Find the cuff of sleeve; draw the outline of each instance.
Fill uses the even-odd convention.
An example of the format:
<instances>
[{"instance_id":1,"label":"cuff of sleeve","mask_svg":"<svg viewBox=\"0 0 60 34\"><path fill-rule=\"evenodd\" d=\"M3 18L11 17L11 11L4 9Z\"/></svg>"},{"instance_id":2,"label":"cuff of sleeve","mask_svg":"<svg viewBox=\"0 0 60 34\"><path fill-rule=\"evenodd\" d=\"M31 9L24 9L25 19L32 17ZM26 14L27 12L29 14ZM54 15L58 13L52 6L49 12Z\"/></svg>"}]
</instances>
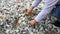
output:
<instances>
[{"instance_id":1,"label":"cuff of sleeve","mask_svg":"<svg viewBox=\"0 0 60 34\"><path fill-rule=\"evenodd\" d=\"M40 21L40 20L36 18L34 19L38 24Z\"/></svg>"},{"instance_id":2,"label":"cuff of sleeve","mask_svg":"<svg viewBox=\"0 0 60 34\"><path fill-rule=\"evenodd\" d=\"M31 6L36 7L36 6L32 4Z\"/></svg>"}]
</instances>

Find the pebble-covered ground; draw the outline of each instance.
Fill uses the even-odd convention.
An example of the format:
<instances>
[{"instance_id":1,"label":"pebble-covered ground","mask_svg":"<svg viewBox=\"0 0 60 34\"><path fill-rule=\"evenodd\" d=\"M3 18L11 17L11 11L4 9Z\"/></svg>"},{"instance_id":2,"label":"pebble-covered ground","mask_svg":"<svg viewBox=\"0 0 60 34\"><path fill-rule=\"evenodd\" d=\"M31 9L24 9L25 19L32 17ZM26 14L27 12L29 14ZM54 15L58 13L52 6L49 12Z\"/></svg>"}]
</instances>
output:
<instances>
[{"instance_id":1,"label":"pebble-covered ground","mask_svg":"<svg viewBox=\"0 0 60 34\"><path fill-rule=\"evenodd\" d=\"M41 11L41 9L44 3L44 1L41 2L38 7L35 8L34 7L33 14L30 15L29 16L24 16L24 10L27 9L31 4L33 2L33 0L0 0L0 34L60 34L60 28L59 27L57 27L51 24L51 21L54 21L55 18L52 17L52 16L50 17L50 16L47 16L47 18L43 19L40 23L37 23L35 26L29 26L28 22L30 18L35 18L39 12ZM51 19L50 19L51 18Z\"/></svg>"}]
</instances>

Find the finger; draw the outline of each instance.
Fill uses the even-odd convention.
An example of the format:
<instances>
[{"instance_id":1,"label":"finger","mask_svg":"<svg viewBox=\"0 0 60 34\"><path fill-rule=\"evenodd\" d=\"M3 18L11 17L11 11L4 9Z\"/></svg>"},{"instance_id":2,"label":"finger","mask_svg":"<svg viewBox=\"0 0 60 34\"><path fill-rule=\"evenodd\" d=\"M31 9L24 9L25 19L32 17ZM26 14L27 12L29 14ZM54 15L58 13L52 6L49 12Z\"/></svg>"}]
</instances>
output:
<instances>
[{"instance_id":1,"label":"finger","mask_svg":"<svg viewBox=\"0 0 60 34\"><path fill-rule=\"evenodd\" d=\"M28 22L31 27L32 25L31 21L30 20L29 22Z\"/></svg>"},{"instance_id":2,"label":"finger","mask_svg":"<svg viewBox=\"0 0 60 34\"><path fill-rule=\"evenodd\" d=\"M27 12L23 15L28 16L29 14Z\"/></svg>"},{"instance_id":3,"label":"finger","mask_svg":"<svg viewBox=\"0 0 60 34\"><path fill-rule=\"evenodd\" d=\"M28 24L31 24L29 20Z\"/></svg>"}]
</instances>

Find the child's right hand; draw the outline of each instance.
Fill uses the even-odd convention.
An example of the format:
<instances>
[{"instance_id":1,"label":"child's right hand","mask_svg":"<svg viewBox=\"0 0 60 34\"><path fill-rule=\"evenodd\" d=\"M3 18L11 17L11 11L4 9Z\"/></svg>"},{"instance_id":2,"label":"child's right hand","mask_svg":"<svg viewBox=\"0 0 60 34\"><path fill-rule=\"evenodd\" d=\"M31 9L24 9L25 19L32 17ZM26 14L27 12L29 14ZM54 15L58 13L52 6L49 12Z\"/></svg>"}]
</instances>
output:
<instances>
[{"instance_id":1,"label":"child's right hand","mask_svg":"<svg viewBox=\"0 0 60 34\"><path fill-rule=\"evenodd\" d=\"M31 7L29 7L25 13L25 15L28 15L32 13L33 9L32 5Z\"/></svg>"},{"instance_id":2,"label":"child's right hand","mask_svg":"<svg viewBox=\"0 0 60 34\"><path fill-rule=\"evenodd\" d=\"M29 25L33 26L37 23L36 22L33 18L33 20L31 20L27 23L29 23Z\"/></svg>"}]
</instances>

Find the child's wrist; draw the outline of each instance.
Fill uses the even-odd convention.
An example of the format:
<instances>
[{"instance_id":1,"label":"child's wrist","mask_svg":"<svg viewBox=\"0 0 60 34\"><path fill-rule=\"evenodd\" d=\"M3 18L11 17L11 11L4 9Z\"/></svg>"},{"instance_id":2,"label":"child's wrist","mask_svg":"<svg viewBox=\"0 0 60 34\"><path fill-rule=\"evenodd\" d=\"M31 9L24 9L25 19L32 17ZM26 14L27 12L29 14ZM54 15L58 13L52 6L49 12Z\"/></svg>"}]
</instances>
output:
<instances>
[{"instance_id":1,"label":"child's wrist","mask_svg":"<svg viewBox=\"0 0 60 34\"><path fill-rule=\"evenodd\" d=\"M37 23L37 22L34 18L35 23Z\"/></svg>"},{"instance_id":2,"label":"child's wrist","mask_svg":"<svg viewBox=\"0 0 60 34\"><path fill-rule=\"evenodd\" d=\"M29 6L33 9L34 9L34 6Z\"/></svg>"},{"instance_id":3,"label":"child's wrist","mask_svg":"<svg viewBox=\"0 0 60 34\"><path fill-rule=\"evenodd\" d=\"M33 20L37 23L39 22L35 19Z\"/></svg>"}]
</instances>

